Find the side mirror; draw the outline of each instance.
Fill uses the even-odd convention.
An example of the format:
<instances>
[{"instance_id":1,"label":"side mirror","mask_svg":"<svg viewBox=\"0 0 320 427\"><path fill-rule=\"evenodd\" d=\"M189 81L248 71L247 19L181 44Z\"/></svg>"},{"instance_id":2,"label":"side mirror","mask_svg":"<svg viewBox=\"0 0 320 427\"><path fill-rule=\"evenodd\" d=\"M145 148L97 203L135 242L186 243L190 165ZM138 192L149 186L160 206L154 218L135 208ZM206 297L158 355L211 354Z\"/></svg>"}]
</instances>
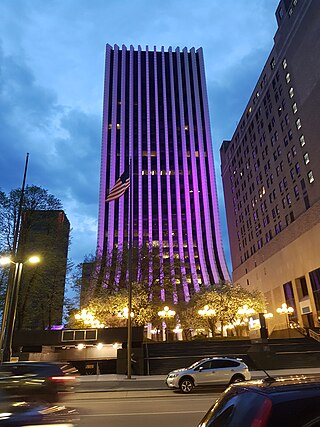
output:
<instances>
[{"instance_id":1,"label":"side mirror","mask_svg":"<svg viewBox=\"0 0 320 427\"><path fill-rule=\"evenodd\" d=\"M200 366L198 370L201 372L203 370L203 366Z\"/></svg>"}]
</instances>

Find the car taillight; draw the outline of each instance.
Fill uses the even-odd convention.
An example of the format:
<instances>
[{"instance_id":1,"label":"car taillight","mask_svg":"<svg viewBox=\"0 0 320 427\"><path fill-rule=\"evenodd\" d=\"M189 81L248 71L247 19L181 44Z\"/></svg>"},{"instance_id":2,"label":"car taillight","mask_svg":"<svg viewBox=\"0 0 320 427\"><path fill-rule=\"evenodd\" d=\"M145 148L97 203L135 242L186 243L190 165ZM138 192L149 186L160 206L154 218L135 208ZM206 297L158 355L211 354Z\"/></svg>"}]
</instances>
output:
<instances>
[{"instance_id":1,"label":"car taillight","mask_svg":"<svg viewBox=\"0 0 320 427\"><path fill-rule=\"evenodd\" d=\"M269 398L265 398L261 405L261 406L256 414L254 419L251 424L251 427L266 427L268 426L268 422L271 412L272 406L272 402Z\"/></svg>"},{"instance_id":2,"label":"car taillight","mask_svg":"<svg viewBox=\"0 0 320 427\"><path fill-rule=\"evenodd\" d=\"M63 382L72 380L75 381L76 379L76 377L74 376L52 376L54 377L50 377L50 380L54 382Z\"/></svg>"}]
</instances>

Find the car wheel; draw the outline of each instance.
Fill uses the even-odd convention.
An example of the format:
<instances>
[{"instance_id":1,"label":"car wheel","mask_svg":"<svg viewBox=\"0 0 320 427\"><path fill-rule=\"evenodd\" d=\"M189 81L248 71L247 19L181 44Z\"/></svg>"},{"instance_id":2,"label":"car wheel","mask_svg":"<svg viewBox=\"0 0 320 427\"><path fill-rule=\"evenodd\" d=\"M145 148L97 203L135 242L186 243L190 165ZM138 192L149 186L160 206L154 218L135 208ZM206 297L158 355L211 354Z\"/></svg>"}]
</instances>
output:
<instances>
[{"instance_id":1,"label":"car wheel","mask_svg":"<svg viewBox=\"0 0 320 427\"><path fill-rule=\"evenodd\" d=\"M186 394L191 392L192 391L194 387L194 383L192 378L188 377L187 377L180 379L179 387L182 393Z\"/></svg>"},{"instance_id":2,"label":"car wheel","mask_svg":"<svg viewBox=\"0 0 320 427\"><path fill-rule=\"evenodd\" d=\"M231 384L237 383L245 381L245 378L241 375L235 375L231 378L230 383Z\"/></svg>"}]
</instances>

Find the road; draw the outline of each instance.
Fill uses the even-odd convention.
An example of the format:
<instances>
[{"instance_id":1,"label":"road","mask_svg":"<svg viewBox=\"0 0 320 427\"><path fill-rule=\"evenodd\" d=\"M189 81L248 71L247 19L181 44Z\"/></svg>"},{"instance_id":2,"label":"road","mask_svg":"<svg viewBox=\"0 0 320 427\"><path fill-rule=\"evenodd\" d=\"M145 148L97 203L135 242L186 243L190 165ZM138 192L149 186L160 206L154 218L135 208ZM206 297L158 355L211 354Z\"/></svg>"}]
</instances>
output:
<instances>
[{"instance_id":1,"label":"road","mask_svg":"<svg viewBox=\"0 0 320 427\"><path fill-rule=\"evenodd\" d=\"M196 427L203 416L215 400L219 397L220 393L215 391L195 392L189 395L182 395L169 390L163 391L153 391L120 392L80 393L75 394L74 398L65 403L69 406L73 406L79 410L81 419L79 423L79 427L104 427L108 426L117 427L164 427L177 426L192 427Z\"/></svg>"}]
</instances>

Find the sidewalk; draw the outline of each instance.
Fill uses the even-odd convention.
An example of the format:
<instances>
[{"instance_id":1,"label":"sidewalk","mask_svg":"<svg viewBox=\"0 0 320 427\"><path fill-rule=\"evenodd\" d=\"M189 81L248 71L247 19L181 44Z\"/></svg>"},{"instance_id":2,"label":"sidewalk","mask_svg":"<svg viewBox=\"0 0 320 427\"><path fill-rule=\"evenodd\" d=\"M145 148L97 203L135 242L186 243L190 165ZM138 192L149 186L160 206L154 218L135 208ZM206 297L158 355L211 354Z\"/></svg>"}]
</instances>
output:
<instances>
[{"instance_id":1,"label":"sidewalk","mask_svg":"<svg viewBox=\"0 0 320 427\"><path fill-rule=\"evenodd\" d=\"M80 376L79 383L78 392L88 392L111 391L121 391L156 390L168 390L165 384L166 375L138 376L133 376L129 380L126 375L108 374L100 375ZM320 368L298 368L296 369L291 369L273 370L267 371L269 375L274 377L299 376L313 376L315 375L320 377ZM262 371L251 371L252 379L258 379L266 377L265 373Z\"/></svg>"}]
</instances>

